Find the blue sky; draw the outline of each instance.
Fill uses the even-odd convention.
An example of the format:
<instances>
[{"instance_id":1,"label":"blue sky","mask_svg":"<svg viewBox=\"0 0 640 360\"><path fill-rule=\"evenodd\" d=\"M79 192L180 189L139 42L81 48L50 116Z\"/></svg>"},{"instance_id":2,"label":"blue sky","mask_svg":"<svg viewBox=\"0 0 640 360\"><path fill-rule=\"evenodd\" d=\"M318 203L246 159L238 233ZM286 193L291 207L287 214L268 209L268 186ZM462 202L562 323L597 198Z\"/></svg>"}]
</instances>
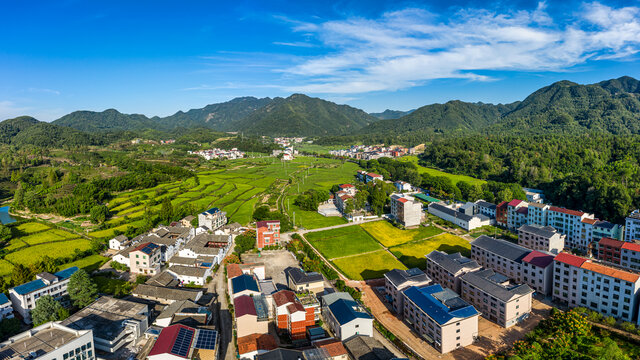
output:
<instances>
[{"instance_id":1,"label":"blue sky","mask_svg":"<svg viewBox=\"0 0 640 360\"><path fill-rule=\"evenodd\" d=\"M26 114L48 122L74 110L102 110L113 107L123 112L163 116L240 96L275 97L299 92L358 107L373 113L387 108L405 110L452 99L501 103L519 100L542 86L565 79L581 83L591 83L625 75L640 78L640 1L580 2L494 1L488 2L442 1L425 2L379 1L179 1L58 1L5 1L0 12L0 119Z\"/></svg>"}]
</instances>

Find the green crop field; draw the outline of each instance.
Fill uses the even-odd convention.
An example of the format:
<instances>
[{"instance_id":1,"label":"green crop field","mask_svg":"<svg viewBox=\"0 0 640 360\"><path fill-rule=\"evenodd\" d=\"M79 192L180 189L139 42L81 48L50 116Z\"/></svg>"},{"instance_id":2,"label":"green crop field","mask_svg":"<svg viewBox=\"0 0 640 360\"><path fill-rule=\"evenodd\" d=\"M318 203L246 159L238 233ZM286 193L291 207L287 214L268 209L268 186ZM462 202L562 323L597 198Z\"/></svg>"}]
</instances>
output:
<instances>
[{"instance_id":1,"label":"green crop field","mask_svg":"<svg viewBox=\"0 0 640 360\"><path fill-rule=\"evenodd\" d=\"M79 268L83 269L88 272L91 272L98 269L102 265L107 262L110 258L99 255L92 255L73 262L68 263L58 266L58 271L71 267L76 266Z\"/></svg>"},{"instance_id":2,"label":"green crop field","mask_svg":"<svg viewBox=\"0 0 640 360\"><path fill-rule=\"evenodd\" d=\"M82 251L90 249L90 241L85 239L77 239L67 241L41 244L21 249L10 253L5 256L6 260L12 263L32 264L38 261L45 255L55 258L66 257L73 255L76 249Z\"/></svg>"},{"instance_id":3,"label":"green crop field","mask_svg":"<svg viewBox=\"0 0 640 360\"><path fill-rule=\"evenodd\" d=\"M426 266L425 256L434 250L442 251L449 253L461 252L463 255L468 256L470 252L470 243L466 240L457 236L448 233L444 233L428 239L397 246L388 249L403 263L409 268L417 267L424 270Z\"/></svg>"},{"instance_id":4,"label":"green crop field","mask_svg":"<svg viewBox=\"0 0 640 360\"><path fill-rule=\"evenodd\" d=\"M375 252L359 255L345 257L333 260L333 264L337 267L349 278L355 280L363 280L381 278L387 272L393 269L408 269L405 265L399 261L385 250L380 250Z\"/></svg>"},{"instance_id":5,"label":"green crop field","mask_svg":"<svg viewBox=\"0 0 640 360\"><path fill-rule=\"evenodd\" d=\"M35 222L27 222L16 226L16 229L21 233L30 234L35 233L40 231L49 230L50 228L49 226L41 223Z\"/></svg>"},{"instance_id":6,"label":"green crop field","mask_svg":"<svg viewBox=\"0 0 640 360\"><path fill-rule=\"evenodd\" d=\"M425 167L418 165L418 158L415 156L406 156L398 158L398 160L410 162L415 163L418 167L418 173L427 173L433 176L444 176L450 178L453 184L455 184L459 181L463 181L468 182L471 184L476 184L480 185L487 182L485 180L477 179L469 176L452 174L435 169L431 168Z\"/></svg>"},{"instance_id":7,"label":"green crop field","mask_svg":"<svg viewBox=\"0 0 640 360\"><path fill-rule=\"evenodd\" d=\"M391 247L413 241L421 240L442 233L442 230L433 226L424 227L420 226L418 229L402 230L395 227L387 221L376 221L362 224L360 226L372 236L386 247Z\"/></svg>"},{"instance_id":8,"label":"green crop field","mask_svg":"<svg viewBox=\"0 0 640 360\"><path fill-rule=\"evenodd\" d=\"M339 257L364 253L378 250L382 248L376 241L359 226L354 225L346 227L316 232L308 233L305 235L306 239L328 259L333 259Z\"/></svg>"},{"instance_id":9,"label":"green crop field","mask_svg":"<svg viewBox=\"0 0 640 360\"><path fill-rule=\"evenodd\" d=\"M13 269L13 265L7 261L5 260L0 260L0 277L3 277L10 276Z\"/></svg>"}]
</instances>

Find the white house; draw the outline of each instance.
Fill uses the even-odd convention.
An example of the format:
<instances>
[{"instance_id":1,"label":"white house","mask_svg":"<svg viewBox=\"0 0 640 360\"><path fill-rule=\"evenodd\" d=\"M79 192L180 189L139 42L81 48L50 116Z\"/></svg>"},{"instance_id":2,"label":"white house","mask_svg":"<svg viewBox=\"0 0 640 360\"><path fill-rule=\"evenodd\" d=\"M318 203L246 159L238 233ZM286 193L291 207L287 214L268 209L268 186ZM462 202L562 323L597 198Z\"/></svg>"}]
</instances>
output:
<instances>
[{"instance_id":1,"label":"white house","mask_svg":"<svg viewBox=\"0 0 640 360\"><path fill-rule=\"evenodd\" d=\"M119 235L109 240L109 249L116 250L122 250L126 248L130 243L129 239L125 236L123 235Z\"/></svg>"},{"instance_id":2,"label":"white house","mask_svg":"<svg viewBox=\"0 0 640 360\"><path fill-rule=\"evenodd\" d=\"M322 311L323 316L326 322L332 330L336 338L343 341L357 335L369 336L373 336L373 318L356 302L353 299L348 293L340 292L324 295L322 299L323 304Z\"/></svg>"},{"instance_id":3,"label":"white house","mask_svg":"<svg viewBox=\"0 0 640 360\"><path fill-rule=\"evenodd\" d=\"M211 230L215 230L225 225L227 221L226 212L221 211L218 207L214 207L198 215L198 225L203 226Z\"/></svg>"},{"instance_id":4,"label":"white house","mask_svg":"<svg viewBox=\"0 0 640 360\"><path fill-rule=\"evenodd\" d=\"M412 187L410 183L403 181L399 180L394 182L394 186L396 187L397 191L401 192L406 191L412 191Z\"/></svg>"},{"instance_id":5,"label":"white house","mask_svg":"<svg viewBox=\"0 0 640 360\"><path fill-rule=\"evenodd\" d=\"M179 265L172 265L167 271L172 274L183 284L206 285L206 280L211 274L211 267L195 267Z\"/></svg>"}]
</instances>

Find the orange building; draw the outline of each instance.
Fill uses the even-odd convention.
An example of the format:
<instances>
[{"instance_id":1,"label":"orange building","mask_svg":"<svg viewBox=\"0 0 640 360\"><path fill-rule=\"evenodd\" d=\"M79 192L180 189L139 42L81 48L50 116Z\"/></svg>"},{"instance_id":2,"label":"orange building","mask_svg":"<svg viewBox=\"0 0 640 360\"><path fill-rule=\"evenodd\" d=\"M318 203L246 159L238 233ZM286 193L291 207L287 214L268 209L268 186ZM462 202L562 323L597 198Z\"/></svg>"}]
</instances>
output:
<instances>
[{"instance_id":1,"label":"orange building","mask_svg":"<svg viewBox=\"0 0 640 360\"><path fill-rule=\"evenodd\" d=\"M276 326L279 332L287 332L290 336L292 340L298 340L306 338L306 331L307 327L315 325L315 308L311 307L305 307L293 292L288 290L281 290L273 295L274 313L276 317Z\"/></svg>"},{"instance_id":2,"label":"orange building","mask_svg":"<svg viewBox=\"0 0 640 360\"><path fill-rule=\"evenodd\" d=\"M258 221L256 225L257 225L256 235L257 243L257 248L260 249L264 248L265 246L278 245L280 238L280 224L279 220L270 220L266 221Z\"/></svg>"}]
</instances>

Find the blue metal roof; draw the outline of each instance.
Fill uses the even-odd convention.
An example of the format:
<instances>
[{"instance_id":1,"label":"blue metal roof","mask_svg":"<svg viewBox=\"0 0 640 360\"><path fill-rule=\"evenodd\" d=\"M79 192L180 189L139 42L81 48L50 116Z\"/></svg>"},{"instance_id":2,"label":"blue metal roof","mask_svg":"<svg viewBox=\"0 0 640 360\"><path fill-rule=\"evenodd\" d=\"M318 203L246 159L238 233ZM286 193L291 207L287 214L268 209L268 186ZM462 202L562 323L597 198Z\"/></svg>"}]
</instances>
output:
<instances>
[{"instance_id":1,"label":"blue metal roof","mask_svg":"<svg viewBox=\"0 0 640 360\"><path fill-rule=\"evenodd\" d=\"M442 325L447 323L454 318L466 318L480 314L474 307L463 300L456 294L450 290L444 289L438 283L427 287L420 288L413 286L405 290L403 293L423 311L438 323Z\"/></svg>"},{"instance_id":2,"label":"blue metal roof","mask_svg":"<svg viewBox=\"0 0 640 360\"><path fill-rule=\"evenodd\" d=\"M372 318L366 313L357 310L358 304L352 300L340 299L330 304L329 308L331 312L338 322L342 325L346 324L352 321L357 318L370 319Z\"/></svg>"},{"instance_id":3,"label":"blue metal roof","mask_svg":"<svg viewBox=\"0 0 640 360\"><path fill-rule=\"evenodd\" d=\"M9 302L9 300L5 294L4 293L0 293L0 305L4 304Z\"/></svg>"},{"instance_id":4,"label":"blue metal roof","mask_svg":"<svg viewBox=\"0 0 640 360\"><path fill-rule=\"evenodd\" d=\"M21 295L24 295L45 287L46 285L43 280L39 279L26 283L13 288L15 292Z\"/></svg>"},{"instance_id":5,"label":"blue metal roof","mask_svg":"<svg viewBox=\"0 0 640 360\"><path fill-rule=\"evenodd\" d=\"M243 274L232 279L232 283L233 293L238 293L243 291L248 290L259 292L259 288L257 282L253 276L247 274Z\"/></svg>"},{"instance_id":6,"label":"blue metal roof","mask_svg":"<svg viewBox=\"0 0 640 360\"><path fill-rule=\"evenodd\" d=\"M60 271L53 274L61 280L67 279L77 271L79 270L79 268L75 266Z\"/></svg>"},{"instance_id":7,"label":"blue metal roof","mask_svg":"<svg viewBox=\"0 0 640 360\"><path fill-rule=\"evenodd\" d=\"M210 209L205 211L204 213L211 214L212 214L216 213L220 211L220 209L216 207Z\"/></svg>"}]
</instances>

